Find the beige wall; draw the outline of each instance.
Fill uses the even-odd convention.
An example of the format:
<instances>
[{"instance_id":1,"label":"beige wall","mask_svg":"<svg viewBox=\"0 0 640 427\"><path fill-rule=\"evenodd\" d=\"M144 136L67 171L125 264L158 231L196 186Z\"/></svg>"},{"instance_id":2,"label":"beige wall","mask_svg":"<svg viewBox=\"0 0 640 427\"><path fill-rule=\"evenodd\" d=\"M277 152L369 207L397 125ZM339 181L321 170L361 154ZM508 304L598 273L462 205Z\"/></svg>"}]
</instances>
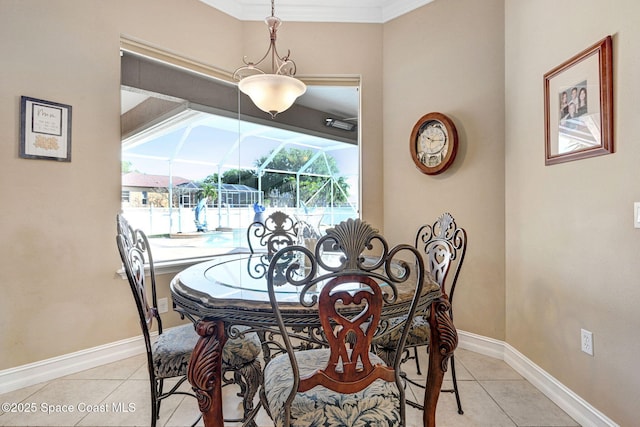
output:
<instances>
[{"instance_id":1,"label":"beige wall","mask_svg":"<svg viewBox=\"0 0 640 427\"><path fill-rule=\"evenodd\" d=\"M640 6L634 1L575 1L558 3L553 1L482 1L449 0L435 2L384 25L384 212L386 236L397 241L410 240L418 225L448 209L469 232L468 256L456 296L456 326L460 329L504 340L620 425L636 425L635 398L640 390L634 362L640 349L640 340L635 339L640 322L636 309L640 296L637 284L640 273L638 232L632 226L632 206L639 198L636 161L639 157L638 88L640 31L637 26ZM544 167L542 74L609 34L614 36L616 154L548 167ZM441 176L427 177L416 171L408 156L408 139L414 122L429 111L440 111L452 117L460 133L461 150L452 168ZM580 351L580 327L594 332L595 357L588 356Z\"/></svg>"},{"instance_id":2,"label":"beige wall","mask_svg":"<svg viewBox=\"0 0 640 427\"><path fill-rule=\"evenodd\" d=\"M637 405L640 386L637 363L640 350L638 305L640 301L640 230L633 228L633 201L640 201L638 162L640 158L640 86L637 81L640 74L640 3L634 0L576 0L559 2L552 0L518 1L506 0L506 190L507 342L619 424L625 426L638 425ZM550 166L544 166L543 99L543 74L609 34L613 36L616 154ZM580 352L580 328L593 331L595 353L593 357Z\"/></svg>"},{"instance_id":3,"label":"beige wall","mask_svg":"<svg viewBox=\"0 0 640 427\"><path fill-rule=\"evenodd\" d=\"M115 245L115 216L120 206L120 67L119 46L121 33L143 38L193 57L205 51L201 42L199 51L186 38L187 31L199 31L203 40L215 39L217 31L226 30L237 37L240 25L198 2L165 2L165 8L151 7L153 2L2 1L0 5L0 55L3 59L2 84L0 88L0 115L4 116L0 148L0 180L16 196L2 207L0 258L2 262L3 297L0 303L0 322L3 331L0 335L0 370L111 342L140 334L128 285L114 274L120 265ZM72 163L18 159L19 103L21 94L72 105ZM214 45L200 60L209 62L217 52L224 59L226 50ZM180 9L191 18L176 21ZM205 18L221 21L219 26L209 25Z\"/></svg>"},{"instance_id":4,"label":"beige wall","mask_svg":"<svg viewBox=\"0 0 640 427\"><path fill-rule=\"evenodd\" d=\"M468 234L468 247L454 302L456 328L501 340L505 339L504 222L504 11L503 0L479 1L448 0L434 2L386 24L384 31L384 205L385 233L394 242L412 242L419 225L432 222L442 213L449 211ZM448 170L437 176L426 176L416 168L409 155L409 140L412 129L417 120L425 114L434 111L444 113L454 121L460 137L460 147L454 163Z\"/></svg>"},{"instance_id":5,"label":"beige wall","mask_svg":"<svg viewBox=\"0 0 640 427\"><path fill-rule=\"evenodd\" d=\"M115 274L120 265L115 243L115 216L120 208L120 40L122 36L204 63L233 72L244 55L261 55L267 47L268 33L263 22L242 23L196 0L123 0L119 1L33 0L0 0L0 56L2 60L2 83L0 87L0 115L3 119L0 134L0 181L8 191L0 213L2 297L0 301L0 370L140 335L128 284ZM280 32L282 44L292 50L301 75L344 74L362 76L364 122L371 123L362 131L364 168L363 215L374 224L382 224L382 182L381 57L382 25L287 24ZM18 158L19 102L22 95L68 104L72 107L72 163L22 159ZM169 276L160 277L161 296L168 296ZM180 321L175 314L169 313L168 325Z\"/></svg>"}]
</instances>

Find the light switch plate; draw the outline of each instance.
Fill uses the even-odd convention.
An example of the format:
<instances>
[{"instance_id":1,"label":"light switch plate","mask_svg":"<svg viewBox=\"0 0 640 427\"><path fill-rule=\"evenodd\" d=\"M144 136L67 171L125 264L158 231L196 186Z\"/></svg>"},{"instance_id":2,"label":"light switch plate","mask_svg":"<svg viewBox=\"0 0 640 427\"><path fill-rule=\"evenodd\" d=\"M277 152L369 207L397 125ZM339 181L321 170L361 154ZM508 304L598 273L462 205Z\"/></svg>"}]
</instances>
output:
<instances>
[{"instance_id":1,"label":"light switch plate","mask_svg":"<svg viewBox=\"0 0 640 427\"><path fill-rule=\"evenodd\" d=\"M635 202L634 205L634 227L636 228L640 228L640 202Z\"/></svg>"}]
</instances>

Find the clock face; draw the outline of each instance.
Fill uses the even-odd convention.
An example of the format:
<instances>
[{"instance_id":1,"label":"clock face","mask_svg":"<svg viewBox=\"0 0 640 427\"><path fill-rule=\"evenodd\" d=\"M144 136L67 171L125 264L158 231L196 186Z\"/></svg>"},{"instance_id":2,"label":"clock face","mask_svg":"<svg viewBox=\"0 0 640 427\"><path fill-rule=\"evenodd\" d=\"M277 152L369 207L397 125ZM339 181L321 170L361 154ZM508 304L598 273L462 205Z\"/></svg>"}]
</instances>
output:
<instances>
[{"instance_id":1,"label":"clock face","mask_svg":"<svg viewBox=\"0 0 640 427\"><path fill-rule=\"evenodd\" d=\"M446 130L440 122L432 121L422 126L419 132L419 149L427 155L432 156L438 154L445 154L448 140Z\"/></svg>"},{"instance_id":2,"label":"clock face","mask_svg":"<svg viewBox=\"0 0 640 427\"><path fill-rule=\"evenodd\" d=\"M411 153L414 161L420 170L426 174L435 174L440 173L450 166L453 160L457 146L457 134L453 122L445 116L439 113L429 113L419 120L414 127L411 138Z\"/></svg>"}]
</instances>

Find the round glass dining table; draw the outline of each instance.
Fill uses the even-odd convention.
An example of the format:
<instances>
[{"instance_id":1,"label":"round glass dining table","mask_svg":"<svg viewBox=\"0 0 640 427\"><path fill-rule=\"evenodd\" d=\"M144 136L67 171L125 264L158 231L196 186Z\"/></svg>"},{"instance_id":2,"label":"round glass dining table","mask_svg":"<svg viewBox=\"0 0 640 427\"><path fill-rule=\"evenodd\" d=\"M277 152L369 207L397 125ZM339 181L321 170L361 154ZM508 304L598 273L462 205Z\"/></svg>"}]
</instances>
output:
<instances>
[{"instance_id":1,"label":"round glass dining table","mask_svg":"<svg viewBox=\"0 0 640 427\"><path fill-rule=\"evenodd\" d=\"M269 258L265 253L245 254L222 255L210 261L200 263L186 269L177 275L171 283L172 296L179 311L197 318L220 319L227 324L238 324L257 327L274 325L273 311L268 297L266 276ZM276 282L279 278L283 283L277 287L276 295L287 325L292 327L321 326L316 312L300 305L300 289L288 283L284 277L284 270L289 266L283 263L280 269L276 268ZM398 300L391 304L386 304L383 309L382 319L405 315L415 290L415 280L408 280L398 285ZM423 288L422 306L426 307L429 303L441 296L440 287L430 278ZM329 265L340 263L339 255L325 254L323 258ZM319 295L321 284L308 296ZM396 273L400 274L400 267L396 266Z\"/></svg>"},{"instance_id":2,"label":"round glass dining table","mask_svg":"<svg viewBox=\"0 0 640 427\"><path fill-rule=\"evenodd\" d=\"M191 266L176 275L170 285L175 310L193 321L200 339L192 355L189 368L189 380L198 398L205 426L223 427L221 395L221 349L232 326L247 326L255 330L274 327L276 323L268 296L266 276L270 258L264 253L240 253L220 256ZM431 348L439 350L430 352L429 370L425 395L425 426L435 425L435 408L448 359L457 345L457 336L449 315L449 304L435 281L427 274L421 300L421 307L429 312L428 318L431 328ZM321 327L317 311L301 305L299 291L296 287L286 283L284 272L288 265L283 265L279 271L276 267L276 280L283 280L276 293L278 302L285 324L294 330L310 330ZM409 279L397 285L399 298L393 303L384 305L382 319L402 316L407 312L415 291L415 280ZM326 254L327 263L340 262L338 255L331 261L331 254ZM322 284L318 284L318 291Z\"/></svg>"}]
</instances>

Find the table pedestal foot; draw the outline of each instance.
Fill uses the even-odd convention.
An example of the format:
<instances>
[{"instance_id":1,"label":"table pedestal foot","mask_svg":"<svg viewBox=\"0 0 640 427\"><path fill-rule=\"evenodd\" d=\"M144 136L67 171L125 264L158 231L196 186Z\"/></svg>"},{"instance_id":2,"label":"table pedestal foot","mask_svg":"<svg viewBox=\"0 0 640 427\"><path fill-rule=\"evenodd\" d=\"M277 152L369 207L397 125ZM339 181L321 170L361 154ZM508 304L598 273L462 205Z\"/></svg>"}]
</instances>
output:
<instances>
[{"instance_id":1,"label":"table pedestal foot","mask_svg":"<svg viewBox=\"0 0 640 427\"><path fill-rule=\"evenodd\" d=\"M450 304L445 297L433 302L431 306L429 322L430 323L431 337L429 356L429 369L426 381L426 387L424 400L423 423L424 427L436 427L435 419L437 403L442 385L444 374L447 370L448 362L454 351L457 346L458 338L456 330L449 315L450 309Z\"/></svg>"},{"instance_id":2,"label":"table pedestal foot","mask_svg":"<svg viewBox=\"0 0 640 427\"><path fill-rule=\"evenodd\" d=\"M223 321L214 321L200 320L194 325L200 338L193 351L187 373L188 379L197 397L199 408L203 416L204 426L209 427L224 427L222 408L222 393L221 389L222 377L221 369L222 365L222 350L226 339Z\"/></svg>"}]
</instances>

